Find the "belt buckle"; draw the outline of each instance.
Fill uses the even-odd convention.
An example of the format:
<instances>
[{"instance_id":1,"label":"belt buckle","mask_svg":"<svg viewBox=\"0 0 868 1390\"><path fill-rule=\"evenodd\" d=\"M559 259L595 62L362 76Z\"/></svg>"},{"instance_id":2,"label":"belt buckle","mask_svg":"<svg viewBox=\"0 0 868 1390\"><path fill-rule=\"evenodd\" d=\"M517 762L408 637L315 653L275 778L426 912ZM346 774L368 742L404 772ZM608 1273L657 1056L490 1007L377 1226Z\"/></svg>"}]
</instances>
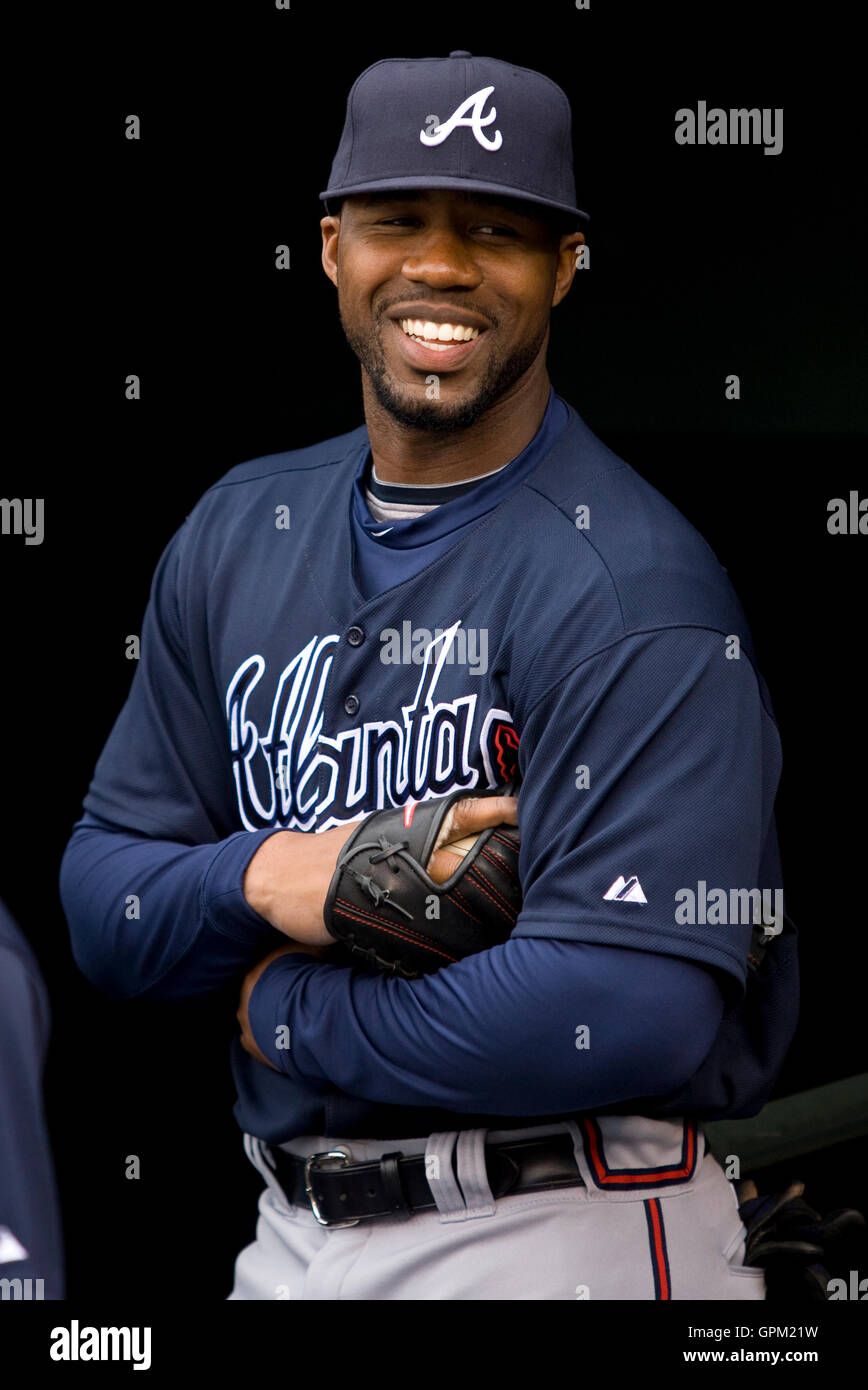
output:
<instances>
[{"instance_id":1,"label":"belt buckle","mask_svg":"<svg viewBox=\"0 0 868 1390\"><path fill-rule=\"evenodd\" d=\"M350 1163L350 1157L343 1150L333 1150L312 1154L305 1159L304 1176L305 1192L310 1202L312 1211L316 1220L321 1226L333 1229L353 1226L359 1223L360 1218L341 1221L330 1220L322 1215L312 1187L311 1176L316 1166L320 1160L341 1160L346 1164Z\"/></svg>"}]
</instances>

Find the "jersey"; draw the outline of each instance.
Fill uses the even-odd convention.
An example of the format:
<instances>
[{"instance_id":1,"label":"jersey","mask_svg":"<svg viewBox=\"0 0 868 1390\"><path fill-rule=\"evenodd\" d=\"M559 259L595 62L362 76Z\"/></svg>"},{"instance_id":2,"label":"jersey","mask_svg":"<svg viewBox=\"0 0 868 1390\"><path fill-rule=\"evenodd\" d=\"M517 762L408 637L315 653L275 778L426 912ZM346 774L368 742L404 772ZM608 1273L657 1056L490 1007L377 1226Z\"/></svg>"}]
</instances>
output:
<instances>
[{"instance_id":1,"label":"jersey","mask_svg":"<svg viewBox=\"0 0 868 1390\"><path fill-rule=\"evenodd\" d=\"M272 1141L297 1133L414 1133L479 1124L479 1115L516 1118L494 1076L475 1095L486 1107L453 1109L448 1086L418 1079L442 1009L454 1007L466 1020L495 983L505 991L516 961L532 969L545 941L681 962L721 988L724 1014L700 1043L678 1085L655 1101L710 1114L753 1113L768 1093L795 1025L796 961L790 940L761 1002L762 1037L744 1013L747 953L756 901L780 908L782 888L773 812L781 752L770 700L756 664L747 624L725 572L690 524L644 480L600 443L569 404L552 395L540 432L513 463L421 518L384 528L363 507L370 443L364 427L332 441L241 465L208 491L169 546L157 570L134 686L99 763L84 806L96 822L176 846L178 888L190 864L184 905L162 939L114 925L73 945L84 967L100 971L106 936L138 976L132 992L189 992L206 986L280 941L242 900L240 876L258 844L278 827L317 832L393 803L496 785L519 771L523 908L510 943L420 982L388 981L290 956L268 967L251 998L251 1024L262 1047L281 1019L293 1040L273 1073L235 1047L233 1061L241 1126ZM380 1076L408 1029L418 1053L413 1075ZM613 1100L636 1109L628 1084ZM714 1002L706 995L690 1017L706 1015ZM516 1069L535 1077L532 1055ZM460 1066L460 1038L448 1066Z\"/></svg>"},{"instance_id":2,"label":"jersey","mask_svg":"<svg viewBox=\"0 0 868 1390\"><path fill-rule=\"evenodd\" d=\"M0 903L0 1146L0 1280L4 1280L2 1298L63 1300L65 1293L61 1220L42 1094L43 1068L49 1040L50 1012L47 992L34 954L4 905Z\"/></svg>"}]
</instances>

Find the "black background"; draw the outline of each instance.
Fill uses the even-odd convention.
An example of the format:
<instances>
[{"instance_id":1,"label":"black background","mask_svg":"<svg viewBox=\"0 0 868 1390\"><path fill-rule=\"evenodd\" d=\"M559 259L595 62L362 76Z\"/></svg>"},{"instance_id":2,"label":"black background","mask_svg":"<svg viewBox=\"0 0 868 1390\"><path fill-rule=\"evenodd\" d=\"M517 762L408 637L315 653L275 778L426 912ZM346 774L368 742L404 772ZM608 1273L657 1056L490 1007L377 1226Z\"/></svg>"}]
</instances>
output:
<instances>
[{"instance_id":1,"label":"black background","mask_svg":"<svg viewBox=\"0 0 868 1390\"><path fill-rule=\"evenodd\" d=\"M785 1094L866 1070L865 1028L863 612L864 537L827 534L828 499L868 493L864 375L864 125L854 64L857 39L841 9L776 5L571 4L318 6L296 2L288 13L263 4L120 7L70 19L63 96L19 113L35 148L17 150L32 193L17 206L22 255L6 264L13 287L23 265L45 297L13 343L11 416L25 441L6 455L2 495L45 498L46 538L39 548L2 536L6 851L0 891L35 947L51 993L54 1024L45 1091L65 1224L68 1293L219 1300L230 1290L234 1255L253 1236L259 1179L243 1158L228 1067L236 991L194 1004L111 1003L82 979L73 963L56 887L58 864L96 760L133 675L125 638L140 631L152 570L164 546L202 492L238 461L335 435L362 422L358 367L340 333L334 292L320 268L320 203L353 78L379 57L443 55L458 47L539 68L564 87L573 105L578 203L590 212L591 266L553 317L552 382L599 435L675 503L707 539L730 574L750 621L781 729L785 763L777 810L789 910L801 930L803 1018L776 1094ZM772 158L755 147L677 147L673 113L702 99L710 105L784 107L784 153ZM867 1204L864 1143L794 1164L820 1205ZM292 271L274 270L276 244L291 245ZM141 375L142 401L124 400L127 374ZM123 138L128 113L142 117L141 142ZM726 374L740 374L742 400L724 399ZM126 1155L140 1155L142 1180L125 1180Z\"/></svg>"}]
</instances>

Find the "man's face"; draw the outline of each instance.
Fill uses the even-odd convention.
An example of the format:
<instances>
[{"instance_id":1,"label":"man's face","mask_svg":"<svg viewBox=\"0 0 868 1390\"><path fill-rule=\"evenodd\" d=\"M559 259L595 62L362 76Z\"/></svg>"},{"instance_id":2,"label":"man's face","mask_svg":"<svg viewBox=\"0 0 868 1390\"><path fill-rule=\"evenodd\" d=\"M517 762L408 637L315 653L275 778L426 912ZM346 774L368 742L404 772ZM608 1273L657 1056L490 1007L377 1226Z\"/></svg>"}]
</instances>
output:
<instances>
[{"instance_id":1,"label":"man's face","mask_svg":"<svg viewBox=\"0 0 868 1390\"><path fill-rule=\"evenodd\" d=\"M534 365L544 366L550 310L567 293L575 268L575 249L583 240L581 232L559 237L541 211L519 200L492 201L488 196L446 189L356 195L343 201L340 217L322 218L324 268L338 288L339 310L347 340L359 359L380 405L402 424L428 431L452 431L469 426L520 381ZM439 398L431 385L436 376Z\"/></svg>"}]
</instances>

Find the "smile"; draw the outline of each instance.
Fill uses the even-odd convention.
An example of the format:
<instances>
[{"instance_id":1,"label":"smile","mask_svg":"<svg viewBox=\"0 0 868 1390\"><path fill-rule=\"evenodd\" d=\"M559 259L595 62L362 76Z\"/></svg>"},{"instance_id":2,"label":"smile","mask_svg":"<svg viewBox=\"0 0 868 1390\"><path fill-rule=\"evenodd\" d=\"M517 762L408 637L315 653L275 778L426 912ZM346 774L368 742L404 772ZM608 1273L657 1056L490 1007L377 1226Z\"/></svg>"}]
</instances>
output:
<instances>
[{"instance_id":1,"label":"smile","mask_svg":"<svg viewBox=\"0 0 868 1390\"><path fill-rule=\"evenodd\" d=\"M401 330L409 337L417 341L423 342L428 346L447 346L455 342L469 341L478 337L480 329L467 325L408 319L400 319Z\"/></svg>"},{"instance_id":2,"label":"smile","mask_svg":"<svg viewBox=\"0 0 868 1390\"><path fill-rule=\"evenodd\" d=\"M391 320L399 350L407 365L418 371L442 373L460 369L477 353L481 340L486 337L486 331L475 326L456 322L437 323L430 320L404 318Z\"/></svg>"}]
</instances>

